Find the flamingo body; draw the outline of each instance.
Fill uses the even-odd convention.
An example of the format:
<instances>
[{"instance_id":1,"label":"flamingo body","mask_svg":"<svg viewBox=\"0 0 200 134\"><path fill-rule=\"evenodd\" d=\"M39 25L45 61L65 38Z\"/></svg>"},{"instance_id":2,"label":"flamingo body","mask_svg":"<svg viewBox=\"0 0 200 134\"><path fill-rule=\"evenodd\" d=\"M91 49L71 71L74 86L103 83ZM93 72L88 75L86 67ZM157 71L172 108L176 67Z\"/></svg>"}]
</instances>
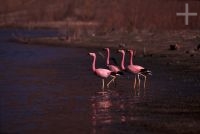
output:
<instances>
[{"instance_id":1,"label":"flamingo body","mask_svg":"<svg viewBox=\"0 0 200 134\"><path fill-rule=\"evenodd\" d=\"M113 72L118 73L120 70L117 66L113 65L107 65L110 71L111 70Z\"/></svg>"},{"instance_id":2,"label":"flamingo body","mask_svg":"<svg viewBox=\"0 0 200 134\"><path fill-rule=\"evenodd\" d=\"M141 72L141 70L145 69L141 66L137 65L128 65L127 67L129 71L135 74L137 74Z\"/></svg>"},{"instance_id":3,"label":"flamingo body","mask_svg":"<svg viewBox=\"0 0 200 134\"><path fill-rule=\"evenodd\" d=\"M111 74L111 71L107 69L99 68L97 69L95 69L95 74L100 77L104 78L108 78Z\"/></svg>"},{"instance_id":4,"label":"flamingo body","mask_svg":"<svg viewBox=\"0 0 200 134\"><path fill-rule=\"evenodd\" d=\"M138 74L139 73L144 75L149 74L147 75L152 75L150 70L147 69L139 65L137 65L133 64L133 54L133 50L128 50L130 53L130 66L129 64L127 68L130 69L128 70L136 74ZM136 52L137 51L134 52L135 54Z\"/></svg>"}]
</instances>

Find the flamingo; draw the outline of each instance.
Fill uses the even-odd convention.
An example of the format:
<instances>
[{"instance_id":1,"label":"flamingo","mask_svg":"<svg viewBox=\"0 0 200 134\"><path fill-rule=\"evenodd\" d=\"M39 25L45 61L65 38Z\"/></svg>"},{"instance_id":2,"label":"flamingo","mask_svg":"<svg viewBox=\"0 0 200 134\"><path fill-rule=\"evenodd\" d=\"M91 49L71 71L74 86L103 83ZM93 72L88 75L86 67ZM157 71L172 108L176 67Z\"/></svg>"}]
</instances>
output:
<instances>
[{"instance_id":1,"label":"flamingo","mask_svg":"<svg viewBox=\"0 0 200 134\"><path fill-rule=\"evenodd\" d=\"M128 50L130 53L130 63L127 67L128 70L134 74L135 74L134 87L135 88L137 83L136 78L136 74L138 77L138 85L140 89L140 76L143 76L144 78L144 89L146 86L146 75L152 75L152 72L149 70L139 65L134 65L133 62L133 50ZM136 53L136 51L134 51L134 56Z\"/></svg>"},{"instance_id":2,"label":"flamingo","mask_svg":"<svg viewBox=\"0 0 200 134\"><path fill-rule=\"evenodd\" d=\"M110 84L112 82L114 82L114 79L115 81L117 75L120 75L122 75L123 74L121 70L120 70L118 66L112 65L110 63L110 49L109 48L105 48L105 49L107 52L107 58L106 62L107 66L109 69L110 70L114 73L117 74L115 76L111 76L114 78L112 79L111 80L107 85L108 88Z\"/></svg>"},{"instance_id":3,"label":"flamingo","mask_svg":"<svg viewBox=\"0 0 200 134\"><path fill-rule=\"evenodd\" d=\"M146 76L147 74L151 75L151 71L144 68L144 67L137 65L133 65L132 58L133 60L133 50L127 50L129 51L131 55L130 60L130 65L127 66L127 68L125 68L124 64L125 56L125 51L123 50L118 50L121 54L122 52L122 57L121 66L122 70L127 70L125 69L129 70L131 73L135 74L134 86L134 90L135 88L137 83L135 82L137 82L136 79L136 74L138 78L139 88L140 86L140 77L139 77L140 75L144 77L145 79L144 83L144 87L145 89L146 81Z\"/></svg>"},{"instance_id":4,"label":"flamingo","mask_svg":"<svg viewBox=\"0 0 200 134\"><path fill-rule=\"evenodd\" d=\"M89 53L89 55L93 57L92 68L93 72L98 76L102 78L102 89L104 92L104 79L107 78L113 74L113 72L107 69L100 68L96 68L96 54L94 53Z\"/></svg>"}]
</instances>

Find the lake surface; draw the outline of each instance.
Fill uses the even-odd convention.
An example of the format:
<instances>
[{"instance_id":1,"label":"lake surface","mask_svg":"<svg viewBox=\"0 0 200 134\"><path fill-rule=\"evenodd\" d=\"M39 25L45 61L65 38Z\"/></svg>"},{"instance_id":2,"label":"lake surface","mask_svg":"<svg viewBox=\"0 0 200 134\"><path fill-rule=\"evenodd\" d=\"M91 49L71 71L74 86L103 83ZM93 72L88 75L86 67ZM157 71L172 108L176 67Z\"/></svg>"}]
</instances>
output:
<instances>
[{"instance_id":1,"label":"lake surface","mask_svg":"<svg viewBox=\"0 0 200 134\"><path fill-rule=\"evenodd\" d=\"M117 86L112 85L105 94L98 93L101 91L101 80L92 73L91 68L92 58L87 55L89 51L106 53L101 50L94 49L74 48L53 47L42 45L26 45L8 41L17 30L18 34L31 37L46 36L55 36L57 32L50 30L34 30L32 31L26 30L0 29L0 94L1 102L0 106L1 126L1 134L24 134L28 133L39 134L50 133L93 134L132 134L137 133L141 134L170 133L199 133L200 115L200 75L191 71L183 74L179 72L180 68L168 66L163 62L150 57L146 58L136 57L135 62L151 69L154 75L147 78L147 89L133 90L133 75L127 74L117 79ZM97 55L97 67L105 67L105 60L99 55ZM119 55L113 51L111 53L119 59Z\"/></svg>"}]
</instances>

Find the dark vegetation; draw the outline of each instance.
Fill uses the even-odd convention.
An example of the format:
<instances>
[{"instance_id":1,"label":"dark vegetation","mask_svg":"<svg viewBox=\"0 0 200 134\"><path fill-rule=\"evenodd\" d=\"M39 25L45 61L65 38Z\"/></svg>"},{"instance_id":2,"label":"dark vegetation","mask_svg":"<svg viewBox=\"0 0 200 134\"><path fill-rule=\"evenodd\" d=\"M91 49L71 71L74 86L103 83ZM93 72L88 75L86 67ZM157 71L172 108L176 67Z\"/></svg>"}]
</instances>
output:
<instances>
[{"instance_id":1,"label":"dark vegetation","mask_svg":"<svg viewBox=\"0 0 200 134\"><path fill-rule=\"evenodd\" d=\"M12 26L23 25L27 24L34 25L34 23L49 22L65 22L64 25L73 23L82 22L77 24L98 24L98 29L107 32L114 31L127 32L131 32L135 30L141 29L150 30L163 30L192 29L200 29L200 0L44 0L46 1L38 0L0 0L0 26ZM189 3L189 11L198 13L198 17L190 17L189 26L184 26L184 17L176 17L176 12L185 12L185 3ZM56 23L52 23L49 25L58 25Z\"/></svg>"}]
</instances>

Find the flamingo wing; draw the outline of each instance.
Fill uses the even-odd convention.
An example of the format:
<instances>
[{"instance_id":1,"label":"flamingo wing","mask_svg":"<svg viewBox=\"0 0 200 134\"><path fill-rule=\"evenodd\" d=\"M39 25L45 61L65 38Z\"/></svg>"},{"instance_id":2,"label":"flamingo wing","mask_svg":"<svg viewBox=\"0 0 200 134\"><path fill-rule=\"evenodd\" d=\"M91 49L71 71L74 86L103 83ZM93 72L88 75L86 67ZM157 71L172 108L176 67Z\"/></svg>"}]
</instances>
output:
<instances>
[{"instance_id":1,"label":"flamingo wing","mask_svg":"<svg viewBox=\"0 0 200 134\"><path fill-rule=\"evenodd\" d=\"M106 69L98 68L100 69L96 69L95 72L98 76L105 78L109 77L111 75L111 71L107 69Z\"/></svg>"},{"instance_id":2,"label":"flamingo wing","mask_svg":"<svg viewBox=\"0 0 200 134\"><path fill-rule=\"evenodd\" d=\"M126 68L128 68L128 70L134 73L138 73L143 69L145 69L141 66L137 65L130 65Z\"/></svg>"},{"instance_id":3,"label":"flamingo wing","mask_svg":"<svg viewBox=\"0 0 200 134\"><path fill-rule=\"evenodd\" d=\"M115 73L119 72L121 70L116 66L112 65L108 65L109 70Z\"/></svg>"}]
</instances>

